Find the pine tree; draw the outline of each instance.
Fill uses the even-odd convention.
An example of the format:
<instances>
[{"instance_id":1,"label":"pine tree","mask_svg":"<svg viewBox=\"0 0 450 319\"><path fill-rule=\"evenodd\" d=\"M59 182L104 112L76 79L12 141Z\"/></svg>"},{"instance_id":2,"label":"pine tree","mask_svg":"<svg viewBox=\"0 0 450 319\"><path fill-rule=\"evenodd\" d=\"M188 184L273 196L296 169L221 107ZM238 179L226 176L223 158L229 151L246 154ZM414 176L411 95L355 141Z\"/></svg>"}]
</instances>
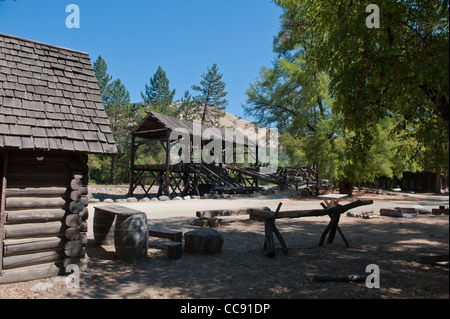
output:
<instances>
[{"instance_id":1,"label":"pine tree","mask_svg":"<svg viewBox=\"0 0 450 319\"><path fill-rule=\"evenodd\" d=\"M150 80L149 85L145 84L145 92L141 92L141 96L145 104L149 106L149 110L155 111L159 113L165 114L171 116L176 116L176 112L172 105L174 97L176 90L170 90L169 85L169 81L164 70L159 66L155 74Z\"/></svg>"},{"instance_id":2,"label":"pine tree","mask_svg":"<svg viewBox=\"0 0 450 319\"><path fill-rule=\"evenodd\" d=\"M229 102L224 98L228 93L225 91L226 83L222 81L221 82L223 74L219 73L218 66L215 63L211 68L207 67L207 73L202 75L202 81L200 82L200 86L196 85L192 86L192 89L200 93L195 98L196 103L195 110L200 116L202 123L207 124L217 124L219 118L222 114Z\"/></svg>"},{"instance_id":3,"label":"pine tree","mask_svg":"<svg viewBox=\"0 0 450 319\"><path fill-rule=\"evenodd\" d=\"M112 81L112 77L107 71L107 65L105 61L102 57L101 54L94 63L93 66L94 72L98 82L98 84L104 105L106 105L108 101L109 95L108 89L111 79Z\"/></svg>"},{"instance_id":4,"label":"pine tree","mask_svg":"<svg viewBox=\"0 0 450 319\"><path fill-rule=\"evenodd\" d=\"M130 123L132 123L134 118L134 113L130 101L130 95L125 86L120 79L112 81L112 77L107 71L107 64L100 55L93 65L95 75L97 79L106 113L111 124L111 128L118 151L117 156L111 156L91 155L89 160L91 168L90 175L96 182L108 182L111 184L118 180L123 180L123 175L128 175L128 173L123 171L128 171L128 154L129 144Z\"/></svg>"}]
</instances>

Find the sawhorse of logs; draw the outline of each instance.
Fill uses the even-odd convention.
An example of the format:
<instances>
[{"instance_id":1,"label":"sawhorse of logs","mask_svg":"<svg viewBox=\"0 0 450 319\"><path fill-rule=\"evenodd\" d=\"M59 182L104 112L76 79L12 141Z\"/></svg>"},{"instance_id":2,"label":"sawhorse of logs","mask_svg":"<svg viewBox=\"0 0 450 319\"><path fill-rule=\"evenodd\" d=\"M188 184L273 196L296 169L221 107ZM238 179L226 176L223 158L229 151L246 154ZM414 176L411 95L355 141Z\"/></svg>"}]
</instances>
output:
<instances>
[{"instance_id":1,"label":"sawhorse of logs","mask_svg":"<svg viewBox=\"0 0 450 319\"><path fill-rule=\"evenodd\" d=\"M222 225L222 219L216 217L227 216L249 215L252 216L253 211L257 210L260 211L270 211L270 207L262 206L260 207L251 207L231 209L206 210L202 211L197 211L196 213L197 219L193 221L196 225L204 227L206 226L215 227Z\"/></svg>"},{"instance_id":2,"label":"sawhorse of logs","mask_svg":"<svg viewBox=\"0 0 450 319\"><path fill-rule=\"evenodd\" d=\"M273 234L275 234L281 245L284 254L288 254L288 248L281 234L275 224L276 219L286 218L316 217L329 215L330 219L329 223L323 232L320 239L319 246L323 246L324 240L329 233L328 243L332 243L334 239L336 231L338 231L347 247L350 247L339 226L340 215L348 211L349 210L360 206L373 204L373 201L363 201L359 200L345 205L337 205L336 207L326 208L322 205L325 209L290 211L280 212L280 210L282 203L279 204L275 212L264 210L253 210L252 215L256 217L264 218L265 224L265 234L264 251L266 251L269 258L275 257L275 246Z\"/></svg>"}]
</instances>

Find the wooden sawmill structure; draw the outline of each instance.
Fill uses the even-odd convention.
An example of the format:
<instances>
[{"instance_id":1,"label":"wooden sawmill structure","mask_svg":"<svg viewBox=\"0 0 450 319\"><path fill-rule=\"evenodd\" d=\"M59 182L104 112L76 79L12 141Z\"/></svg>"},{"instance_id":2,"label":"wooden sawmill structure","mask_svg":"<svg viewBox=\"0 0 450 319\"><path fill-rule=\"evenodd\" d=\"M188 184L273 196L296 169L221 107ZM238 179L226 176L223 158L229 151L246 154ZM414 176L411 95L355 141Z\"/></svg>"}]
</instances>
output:
<instances>
[{"instance_id":1,"label":"wooden sawmill structure","mask_svg":"<svg viewBox=\"0 0 450 319\"><path fill-rule=\"evenodd\" d=\"M202 134L211 127L201 125L201 129L195 130L194 123L153 112L148 112L148 114L132 132L131 145L131 159L129 192L127 196L132 197L136 188L141 187L147 195L151 196L152 187L157 187L157 196L165 195L170 197L191 195L218 194L244 194L260 190L259 181L263 181L283 187L290 185L300 186L300 185L314 182L316 174L310 168L298 168L278 167L275 173L269 174L263 173L261 169L264 165L258 161L258 142L246 136L240 136L244 144L239 144L249 155L248 148L256 149L254 163L251 167L240 167L233 165L223 164L223 159L218 163L192 162L195 138L201 141L201 150L211 141L209 134ZM135 164L136 153L141 145L150 142L159 142L163 147L165 154L165 162L160 164L139 165ZM189 133L189 144L191 155L188 161L175 164L171 164L170 153L170 147L179 141L177 134L171 137L171 132L181 129ZM234 147L238 146L237 140L226 129L212 128L221 133L214 137L221 141L224 150L227 143L231 143Z\"/></svg>"}]
</instances>

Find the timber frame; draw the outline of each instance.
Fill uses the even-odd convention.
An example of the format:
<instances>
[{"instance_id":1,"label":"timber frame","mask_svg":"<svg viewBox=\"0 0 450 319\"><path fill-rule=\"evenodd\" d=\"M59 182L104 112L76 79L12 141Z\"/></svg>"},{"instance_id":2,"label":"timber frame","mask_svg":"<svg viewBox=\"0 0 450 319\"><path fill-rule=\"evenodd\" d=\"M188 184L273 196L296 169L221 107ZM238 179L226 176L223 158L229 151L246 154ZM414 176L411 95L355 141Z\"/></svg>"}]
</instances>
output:
<instances>
[{"instance_id":1,"label":"timber frame","mask_svg":"<svg viewBox=\"0 0 450 319\"><path fill-rule=\"evenodd\" d=\"M257 181L252 181L250 185L246 185L231 177L223 168L222 164L217 165L201 163L182 163L175 165L170 164L170 146L178 141L170 138L172 132L180 128L189 132L190 139L189 143L191 158L193 157L194 139L199 138L202 149L208 141L201 136L203 131L209 128L201 124L201 132L197 132L193 123L153 112L148 112L147 116L133 131L131 135L130 170L130 179L128 196L131 197L137 187L141 187L147 196L150 196L150 191L153 186L158 187L157 196L165 195L170 197L192 195L202 195L206 193L248 193L259 189ZM165 160L163 164L135 165L135 156L139 147L146 142L159 142L163 147L165 154ZM229 140L224 130L219 128L223 145ZM243 137L244 146L254 143ZM250 175L249 179L254 179Z\"/></svg>"},{"instance_id":2,"label":"timber frame","mask_svg":"<svg viewBox=\"0 0 450 319\"><path fill-rule=\"evenodd\" d=\"M171 197L179 196L212 194L216 193L221 194L225 193L229 194L248 193L260 190L259 181L265 181L283 187L294 184L297 188L301 184L315 181L316 173L308 168L295 169L291 168L279 168L274 174L264 174L260 172L261 163L259 163L257 154L255 160L255 166L244 168L220 164L193 163L194 140L201 145L202 150L210 140L204 138L203 133L208 127L202 125L196 129L193 123L150 111L143 120L131 133L130 170L128 197L132 197L136 188L141 187L147 196L151 196L151 189L157 186L157 196L165 195ZM190 162L186 163L181 162L173 166L170 162L170 146L180 141L171 139L171 133L180 129L189 133ZM135 163L136 153L140 146L149 142L159 142L163 147L165 154L165 162L161 164L139 165ZM222 129L215 128L220 134L219 138L224 148L227 144L232 143L233 147L238 145L231 135ZM243 141L243 149L253 147L258 154L258 142L242 135L238 137Z\"/></svg>"}]
</instances>

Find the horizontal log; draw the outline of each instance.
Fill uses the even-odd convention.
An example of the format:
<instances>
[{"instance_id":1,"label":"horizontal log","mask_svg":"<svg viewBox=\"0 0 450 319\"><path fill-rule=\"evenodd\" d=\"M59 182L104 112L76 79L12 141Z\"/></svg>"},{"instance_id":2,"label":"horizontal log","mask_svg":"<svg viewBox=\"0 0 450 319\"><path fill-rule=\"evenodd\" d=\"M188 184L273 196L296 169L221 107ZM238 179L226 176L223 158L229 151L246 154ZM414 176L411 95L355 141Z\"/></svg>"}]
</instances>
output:
<instances>
[{"instance_id":1,"label":"horizontal log","mask_svg":"<svg viewBox=\"0 0 450 319\"><path fill-rule=\"evenodd\" d=\"M337 282L365 282L368 277L368 275L345 275L325 274L322 274L318 275L314 275L313 280L319 282L324 282L328 281Z\"/></svg>"},{"instance_id":2,"label":"horizontal log","mask_svg":"<svg viewBox=\"0 0 450 319\"><path fill-rule=\"evenodd\" d=\"M8 225L4 225L5 235L5 239L21 238L28 237L33 237L54 236L61 235L64 231L66 227L62 222L47 222L49 223L26 224Z\"/></svg>"},{"instance_id":3,"label":"horizontal log","mask_svg":"<svg viewBox=\"0 0 450 319\"><path fill-rule=\"evenodd\" d=\"M62 237L51 237L45 238L37 238L15 239L4 240L4 256L7 256L21 254L51 250L56 250L61 249L66 241L66 239Z\"/></svg>"},{"instance_id":4,"label":"horizontal log","mask_svg":"<svg viewBox=\"0 0 450 319\"><path fill-rule=\"evenodd\" d=\"M66 202L65 198L61 197L42 198L38 197L11 197L6 199L6 210L34 209L47 208L64 208Z\"/></svg>"},{"instance_id":5,"label":"horizontal log","mask_svg":"<svg viewBox=\"0 0 450 319\"><path fill-rule=\"evenodd\" d=\"M228 216L243 215L250 214L253 210L264 211L270 211L270 207L253 207L255 208L251 208L229 209L210 210L202 211L198 211L196 212L196 216L200 218L213 218L217 216Z\"/></svg>"},{"instance_id":6,"label":"horizontal log","mask_svg":"<svg viewBox=\"0 0 450 319\"><path fill-rule=\"evenodd\" d=\"M68 163L54 163L50 164L46 163L39 163L31 165L32 164L12 164L8 163L8 174L15 175L47 175L56 176L64 174L69 176L71 171Z\"/></svg>"},{"instance_id":7,"label":"horizontal log","mask_svg":"<svg viewBox=\"0 0 450 319\"><path fill-rule=\"evenodd\" d=\"M20 267L33 265L51 262L62 261L64 257L64 253L61 251L51 251L47 252L41 252L28 254L11 256L3 258L3 268L8 269Z\"/></svg>"},{"instance_id":8,"label":"horizontal log","mask_svg":"<svg viewBox=\"0 0 450 319\"><path fill-rule=\"evenodd\" d=\"M70 176L65 174L55 175L56 176L42 175L38 175L34 176L26 174L14 175L10 174L7 178L8 178L8 187L11 188L37 187L68 187L70 182Z\"/></svg>"},{"instance_id":9,"label":"horizontal log","mask_svg":"<svg viewBox=\"0 0 450 319\"><path fill-rule=\"evenodd\" d=\"M182 232L178 231L165 230L161 229L155 229L150 228L148 229L149 235L149 237L155 237L169 239L173 241L174 242L181 242L182 240Z\"/></svg>"},{"instance_id":10,"label":"horizontal log","mask_svg":"<svg viewBox=\"0 0 450 319\"><path fill-rule=\"evenodd\" d=\"M4 272L0 276L0 284L14 283L18 282L42 279L50 277L54 277L61 274L61 265L53 262L51 263L42 264L31 266L11 269L2 271Z\"/></svg>"},{"instance_id":11,"label":"horizontal log","mask_svg":"<svg viewBox=\"0 0 450 319\"><path fill-rule=\"evenodd\" d=\"M6 197L42 197L40 196L47 197L51 197L53 196L58 197L64 197L67 192L67 187L48 187L36 188L31 187L27 188L6 188Z\"/></svg>"},{"instance_id":12,"label":"horizontal log","mask_svg":"<svg viewBox=\"0 0 450 319\"><path fill-rule=\"evenodd\" d=\"M26 210L8 211L5 213L6 217L6 223L10 224L14 223L18 224L19 223L41 223L55 221L59 221L63 220L66 213L65 209L60 208L58 209L46 209Z\"/></svg>"},{"instance_id":13,"label":"horizontal log","mask_svg":"<svg viewBox=\"0 0 450 319\"><path fill-rule=\"evenodd\" d=\"M72 160L70 163L70 167L72 171L79 171L83 173L83 175L84 175L88 174L89 170L89 168L87 164L80 162L82 161L76 160Z\"/></svg>"},{"instance_id":14,"label":"horizontal log","mask_svg":"<svg viewBox=\"0 0 450 319\"><path fill-rule=\"evenodd\" d=\"M337 213L342 214L349 210L360 206L373 204L373 200L365 201L360 200L344 205L338 205L337 207L324 209L306 210L302 210L278 212L275 219L288 218L314 217L325 216L329 214ZM272 219L275 215L275 212L271 211L253 210L252 215L254 216Z\"/></svg>"},{"instance_id":15,"label":"horizontal log","mask_svg":"<svg viewBox=\"0 0 450 319\"><path fill-rule=\"evenodd\" d=\"M432 254L426 254L419 256L419 262L423 264L434 264L438 262L442 262L449 261L449 253L437 254L430 253Z\"/></svg>"},{"instance_id":16,"label":"horizontal log","mask_svg":"<svg viewBox=\"0 0 450 319\"><path fill-rule=\"evenodd\" d=\"M78 158L81 162L82 163L86 164L88 161L89 157L87 153L80 153L79 155L78 153Z\"/></svg>"},{"instance_id":17,"label":"horizontal log","mask_svg":"<svg viewBox=\"0 0 450 319\"><path fill-rule=\"evenodd\" d=\"M47 153L47 152L41 154L43 158L40 162L37 159L37 155L35 151L25 151L21 150L16 152L11 152L8 157L8 162L12 164L34 164L38 163L45 164L68 163L73 155L68 153L55 152L51 152Z\"/></svg>"}]
</instances>

